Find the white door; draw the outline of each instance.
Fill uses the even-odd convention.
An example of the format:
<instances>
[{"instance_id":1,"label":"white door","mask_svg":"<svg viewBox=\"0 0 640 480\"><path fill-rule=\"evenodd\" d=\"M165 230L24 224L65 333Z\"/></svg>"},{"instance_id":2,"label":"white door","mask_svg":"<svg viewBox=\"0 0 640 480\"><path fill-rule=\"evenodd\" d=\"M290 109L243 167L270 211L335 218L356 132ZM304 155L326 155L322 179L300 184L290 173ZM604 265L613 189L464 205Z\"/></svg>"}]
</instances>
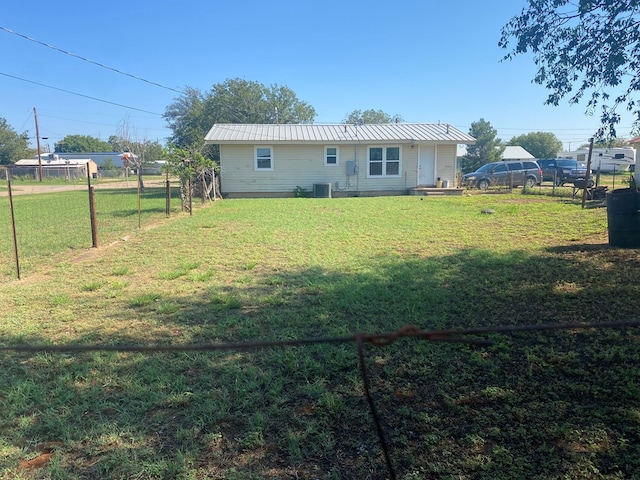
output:
<instances>
[{"instance_id":1,"label":"white door","mask_svg":"<svg viewBox=\"0 0 640 480\"><path fill-rule=\"evenodd\" d=\"M418 185L435 185L435 146L420 146L419 149L418 176Z\"/></svg>"}]
</instances>

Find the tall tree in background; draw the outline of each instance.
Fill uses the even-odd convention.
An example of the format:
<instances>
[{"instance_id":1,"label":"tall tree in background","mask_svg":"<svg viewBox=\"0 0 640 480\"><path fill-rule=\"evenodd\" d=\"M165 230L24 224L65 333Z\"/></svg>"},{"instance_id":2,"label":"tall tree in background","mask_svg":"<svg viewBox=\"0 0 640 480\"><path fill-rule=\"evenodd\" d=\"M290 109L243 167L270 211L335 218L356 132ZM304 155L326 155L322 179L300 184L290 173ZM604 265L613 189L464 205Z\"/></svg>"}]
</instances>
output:
<instances>
[{"instance_id":1,"label":"tall tree in background","mask_svg":"<svg viewBox=\"0 0 640 480\"><path fill-rule=\"evenodd\" d=\"M478 168L485 164L501 160L501 156L504 149L501 140L497 138L497 130L493 128L489 122L482 119L472 123L468 133L476 139L476 144L467 146L467 154L462 157L461 162L461 169L463 174L475 171Z\"/></svg>"},{"instance_id":2,"label":"tall tree in background","mask_svg":"<svg viewBox=\"0 0 640 480\"><path fill-rule=\"evenodd\" d=\"M61 140L61 141L54 144L54 151L57 153L76 153L99 152L109 152L113 150L110 144L99 139L88 135L68 135Z\"/></svg>"},{"instance_id":3,"label":"tall tree in background","mask_svg":"<svg viewBox=\"0 0 640 480\"><path fill-rule=\"evenodd\" d=\"M216 120L210 106L210 96L195 88L187 87L184 94L177 98L165 109L164 118L172 132L170 143L180 148L187 148L196 145L201 149L204 145L204 137L213 124Z\"/></svg>"},{"instance_id":4,"label":"tall tree in background","mask_svg":"<svg viewBox=\"0 0 640 480\"><path fill-rule=\"evenodd\" d=\"M343 123L352 124L357 124L361 122L367 124L394 123L402 122L404 120L398 115L390 115L381 110L368 109L364 111L359 110L355 110L350 113L343 119Z\"/></svg>"},{"instance_id":5,"label":"tall tree in background","mask_svg":"<svg viewBox=\"0 0 640 480\"><path fill-rule=\"evenodd\" d=\"M594 114L599 108L602 126L597 133L598 138L616 138L616 126L620 121L619 107L634 113L636 130L640 124L640 103L637 96L640 91L640 0L529 0L519 15L514 17L502 29L499 46L511 50L503 59L511 59L518 55L531 51L538 70L533 80L551 91L545 103L557 106L562 98L569 96L569 104L578 103L587 92L591 93L585 109L587 114Z\"/></svg>"},{"instance_id":6,"label":"tall tree in background","mask_svg":"<svg viewBox=\"0 0 640 480\"><path fill-rule=\"evenodd\" d=\"M548 132L532 132L530 133L512 137L510 141L509 139L508 145L517 146L521 146L536 158L555 158L562 150L562 142L557 138L555 134Z\"/></svg>"},{"instance_id":7,"label":"tall tree in background","mask_svg":"<svg viewBox=\"0 0 640 480\"><path fill-rule=\"evenodd\" d=\"M28 133L26 132L19 134L8 124L5 118L0 117L0 164L11 164L22 158L26 158L30 153L28 148L29 140Z\"/></svg>"},{"instance_id":8,"label":"tall tree in background","mask_svg":"<svg viewBox=\"0 0 640 480\"><path fill-rule=\"evenodd\" d=\"M215 115L217 123L240 123L257 124L278 123L282 124L301 123L312 123L316 115L315 109L305 102L300 101L292 90L285 86L272 85L267 87L257 82L240 79L229 79L222 83L214 85L209 96L210 106L208 113ZM208 125L209 129L214 122Z\"/></svg>"},{"instance_id":9,"label":"tall tree in background","mask_svg":"<svg viewBox=\"0 0 640 480\"><path fill-rule=\"evenodd\" d=\"M216 154L215 149L204 145L204 137L214 123L312 123L316 115L315 109L309 104L298 99L294 92L286 86L272 85L268 87L256 82L239 79L229 79L222 83L215 84L207 94L193 88L187 88L184 94L176 99L167 107L163 116L172 132L170 141L173 146L213 158Z\"/></svg>"}]
</instances>

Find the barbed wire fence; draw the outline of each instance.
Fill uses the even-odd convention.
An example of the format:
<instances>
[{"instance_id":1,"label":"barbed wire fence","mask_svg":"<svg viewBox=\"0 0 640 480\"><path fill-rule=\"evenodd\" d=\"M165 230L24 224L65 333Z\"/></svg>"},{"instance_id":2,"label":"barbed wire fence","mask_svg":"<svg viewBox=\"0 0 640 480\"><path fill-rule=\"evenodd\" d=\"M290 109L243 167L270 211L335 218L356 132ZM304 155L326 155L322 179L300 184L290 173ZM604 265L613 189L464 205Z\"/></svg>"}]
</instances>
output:
<instances>
[{"instance_id":1,"label":"barbed wire fence","mask_svg":"<svg viewBox=\"0 0 640 480\"><path fill-rule=\"evenodd\" d=\"M40 353L131 352L147 354L173 352L245 351L269 348L307 346L318 344L355 344L357 351L358 363L363 389L390 480L398 479L388 443L382 425L382 420L375 403L371 390L365 351L365 344L380 348L389 346L401 339L411 338L433 342L442 342L459 343L478 346L490 346L494 342L480 337L492 335L510 335L524 332L565 331L634 328L640 327L640 319L627 321L582 323L535 324L502 326L426 330L413 325L407 325L395 331L371 334L361 333L346 336L305 338L297 339L242 342L172 345L127 345L97 344L91 345L69 344L32 344L0 345L0 352L11 352L33 354Z\"/></svg>"}]
</instances>

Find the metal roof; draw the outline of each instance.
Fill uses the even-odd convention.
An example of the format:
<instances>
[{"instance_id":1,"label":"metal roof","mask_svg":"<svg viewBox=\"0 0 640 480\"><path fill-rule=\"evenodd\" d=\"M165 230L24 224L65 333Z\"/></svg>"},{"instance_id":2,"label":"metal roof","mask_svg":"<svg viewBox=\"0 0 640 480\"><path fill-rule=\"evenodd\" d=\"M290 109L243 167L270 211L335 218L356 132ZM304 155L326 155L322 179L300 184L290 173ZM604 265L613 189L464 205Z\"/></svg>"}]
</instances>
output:
<instances>
[{"instance_id":1,"label":"metal roof","mask_svg":"<svg viewBox=\"0 0 640 480\"><path fill-rule=\"evenodd\" d=\"M448 124L390 123L392 124L365 124L361 125L345 124L214 124L205 137L205 142L211 144L272 143L338 143L380 142L384 143L393 142L407 143L414 142L432 142L456 144L466 144L475 143L475 139L471 136Z\"/></svg>"},{"instance_id":2,"label":"metal roof","mask_svg":"<svg viewBox=\"0 0 640 480\"><path fill-rule=\"evenodd\" d=\"M531 154L522 147L520 146L506 146L504 151L502 155L502 160L524 160L533 159L536 157Z\"/></svg>"},{"instance_id":3,"label":"metal roof","mask_svg":"<svg viewBox=\"0 0 640 480\"><path fill-rule=\"evenodd\" d=\"M49 160L49 159L42 158L41 160L35 159L21 159L15 162L14 165L19 166L36 166L40 164L44 166L55 166L78 165L84 165L93 160L89 158L81 159L72 159L68 160L62 159Z\"/></svg>"}]
</instances>

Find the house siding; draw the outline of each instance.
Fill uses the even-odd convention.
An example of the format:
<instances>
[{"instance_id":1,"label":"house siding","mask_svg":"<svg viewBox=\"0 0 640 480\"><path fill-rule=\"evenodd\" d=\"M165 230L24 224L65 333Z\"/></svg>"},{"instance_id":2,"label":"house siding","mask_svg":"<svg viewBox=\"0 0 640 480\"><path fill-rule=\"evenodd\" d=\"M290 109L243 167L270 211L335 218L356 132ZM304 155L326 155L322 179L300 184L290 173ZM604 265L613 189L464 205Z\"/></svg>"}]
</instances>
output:
<instances>
[{"instance_id":1,"label":"house siding","mask_svg":"<svg viewBox=\"0 0 640 480\"><path fill-rule=\"evenodd\" d=\"M256 171L254 161L255 145L221 145L221 193L227 197L292 196L297 186L311 192L315 183L332 183L332 196L403 195L418 184L418 146L398 143L344 144L336 145L335 142L285 145L265 142L262 146L269 146L272 150L273 170L263 171ZM369 146L399 146L401 150L400 176L396 177L367 177L367 160ZM455 176L455 163L456 145L437 145L436 176L450 179L450 186ZM339 165L324 165L325 146L339 146ZM347 175L347 161L356 161L360 171L355 175Z\"/></svg>"},{"instance_id":2,"label":"house siding","mask_svg":"<svg viewBox=\"0 0 640 480\"><path fill-rule=\"evenodd\" d=\"M438 145L436 152L436 178L441 178L441 180L447 180L450 187L455 186L455 180L457 175L456 168L457 145Z\"/></svg>"}]
</instances>

